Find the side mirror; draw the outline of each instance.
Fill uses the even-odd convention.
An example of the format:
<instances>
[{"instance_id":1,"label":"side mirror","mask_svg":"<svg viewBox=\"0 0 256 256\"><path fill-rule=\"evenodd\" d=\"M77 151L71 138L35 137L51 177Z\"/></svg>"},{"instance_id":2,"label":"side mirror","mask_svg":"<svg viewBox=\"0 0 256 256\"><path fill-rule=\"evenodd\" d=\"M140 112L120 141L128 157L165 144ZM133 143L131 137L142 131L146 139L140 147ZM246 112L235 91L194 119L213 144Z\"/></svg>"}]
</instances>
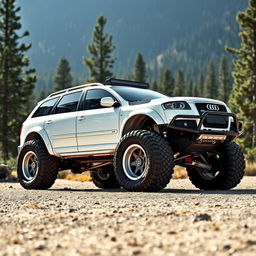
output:
<instances>
[{"instance_id":1,"label":"side mirror","mask_svg":"<svg viewBox=\"0 0 256 256\"><path fill-rule=\"evenodd\" d=\"M113 107L116 103L116 101L111 97L103 97L102 99L101 97L100 105L103 107Z\"/></svg>"}]
</instances>

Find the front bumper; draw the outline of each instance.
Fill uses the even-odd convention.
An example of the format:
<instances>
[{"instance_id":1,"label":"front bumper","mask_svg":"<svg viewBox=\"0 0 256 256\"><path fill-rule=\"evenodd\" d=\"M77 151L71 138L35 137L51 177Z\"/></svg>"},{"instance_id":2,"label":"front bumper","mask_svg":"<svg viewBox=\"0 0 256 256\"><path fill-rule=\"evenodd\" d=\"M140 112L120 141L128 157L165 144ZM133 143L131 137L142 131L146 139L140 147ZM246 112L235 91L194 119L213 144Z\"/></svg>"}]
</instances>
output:
<instances>
[{"instance_id":1,"label":"front bumper","mask_svg":"<svg viewBox=\"0 0 256 256\"><path fill-rule=\"evenodd\" d=\"M179 115L175 116L169 124L160 125L158 126L160 131L169 142L172 148L175 153L180 153L180 155L193 154L208 152L212 150L216 147L223 142L227 142L231 141L242 133L242 122L237 119L235 114L231 113L221 112L210 112L206 111L201 115ZM223 123L218 123L218 118L211 118L211 120L216 120L216 123L212 122L212 127L205 127L205 120L207 125L209 121L205 119L209 116L212 117L226 117L224 119L226 123L226 128L222 128L224 127ZM194 125L190 127L180 127L179 122L175 121L193 121Z\"/></svg>"},{"instance_id":2,"label":"front bumper","mask_svg":"<svg viewBox=\"0 0 256 256\"><path fill-rule=\"evenodd\" d=\"M162 128L174 130L183 132L184 133L188 133L196 135L206 134L213 135L226 135L226 136L234 138L238 136L242 133L242 123L241 121L237 119L236 115L234 113L218 112L211 112L207 111L200 115L178 115L173 118L171 122L167 125L163 125ZM203 129L203 125L208 116L220 116L229 117L233 118L233 121L230 120L229 130L225 129L221 130L222 129L216 129L209 127L205 128L205 126ZM180 127L175 125L175 121L180 120L178 119L187 120L195 119L193 120L199 120L199 124L194 128L193 129L184 127Z\"/></svg>"}]
</instances>

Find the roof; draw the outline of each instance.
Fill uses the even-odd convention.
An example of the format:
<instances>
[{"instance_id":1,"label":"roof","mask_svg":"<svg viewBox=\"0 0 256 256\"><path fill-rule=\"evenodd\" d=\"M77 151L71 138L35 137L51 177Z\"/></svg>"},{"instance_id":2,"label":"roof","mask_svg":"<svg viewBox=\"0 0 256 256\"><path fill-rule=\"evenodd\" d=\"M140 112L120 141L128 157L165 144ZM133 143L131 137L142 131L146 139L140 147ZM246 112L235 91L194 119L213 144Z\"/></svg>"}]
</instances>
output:
<instances>
[{"instance_id":1,"label":"roof","mask_svg":"<svg viewBox=\"0 0 256 256\"><path fill-rule=\"evenodd\" d=\"M131 87L148 89L149 88L149 84L148 83L133 81L119 79L111 78L107 80L106 81L104 84L100 83L90 83L82 85L76 86L59 91L52 93L46 98L48 98L61 94L75 90L88 87L97 86L111 85L112 86L126 86Z\"/></svg>"},{"instance_id":2,"label":"roof","mask_svg":"<svg viewBox=\"0 0 256 256\"><path fill-rule=\"evenodd\" d=\"M103 84L99 83L90 83L82 85L72 87L59 91L52 93L46 98L48 98L64 93L72 91L83 88L95 86L103 86Z\"/></svg>"}]
</instances>

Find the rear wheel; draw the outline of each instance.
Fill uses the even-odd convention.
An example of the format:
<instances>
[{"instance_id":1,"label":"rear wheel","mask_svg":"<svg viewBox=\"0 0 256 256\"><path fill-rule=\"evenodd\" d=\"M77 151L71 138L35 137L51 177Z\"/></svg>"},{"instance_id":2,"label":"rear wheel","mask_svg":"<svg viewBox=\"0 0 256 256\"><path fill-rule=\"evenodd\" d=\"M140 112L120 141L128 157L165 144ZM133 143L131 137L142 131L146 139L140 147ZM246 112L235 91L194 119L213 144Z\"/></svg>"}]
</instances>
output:
<instances>
[{"instance_id":1,"label":"rear wheel","mask_svg":"<svg viewBox=\"0 0 256 256\"><path fill-rule=\"evenodd\" d=\"M19 181L22 186L27 189L47 189L51 187L54 183L57 177L58 169L59 164L57 158L49 154L43 142L36 140L30 140L25 143L21 149L18 159L18 166L17 170L18 176Z\"/></svg>"},{"instance_id":2,"label":"rear wheel","mask_svg":"<svg viewBox=\"0 0 256 256\"><path fill-rule=\"evenodd\" d=\"M129 191L158 191L164 188L170 181L173 171L174 164L173 157L173 153L169 145L162 136L152 131L140 130L135 131L131 131L124 136L118 144L114 160L115 170L116 177L123 188Z\"/></svg>"},{"instance_id":3,"label":"rear wheel","mask_svg":"<svg viewBox=\"0 0 256 256\"><path fill-rule=\"evenodd\" d=\"M208 165L212 166L212 170L206 170L198 169L190 167L187 167L188 175L193 185L200 189L207 190L227 190L233 188L239 184L244 174L245 164L243 153L236 143L232 142L228 143L225 143L217 148L216 152L208 153L203 156Z\"/></svg>"},{"instance_id":4,"label":"rear wheel","mask_svg":"<svg viewBox=\"0 0 256 256\"><path fill-rule=\"evenodd\" d=\"M113 169L113 165L106 165L108 166L104 166L98 169L97 172L91 172L91 177L94 184L96 186L99 188L106 189L116 189L120 188L120 186L115 176Z\"/></svg>"}]
</instances>

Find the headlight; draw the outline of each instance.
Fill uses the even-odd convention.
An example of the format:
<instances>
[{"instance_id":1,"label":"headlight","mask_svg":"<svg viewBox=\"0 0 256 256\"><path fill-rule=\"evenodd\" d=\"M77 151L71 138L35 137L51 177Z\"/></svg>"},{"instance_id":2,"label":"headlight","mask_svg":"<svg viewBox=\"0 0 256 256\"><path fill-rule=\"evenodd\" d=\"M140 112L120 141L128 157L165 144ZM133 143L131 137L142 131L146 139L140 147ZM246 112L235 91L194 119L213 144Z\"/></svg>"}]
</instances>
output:
<instances>
[{"instance_id":1,"label":"headlight","mask_svg":"<svg viewBox=\"0 0 256 256\"><path fill-rule=\"evenodd\" d=\"M171 102L163 103L162 106L164 110L168 109L179 110L186 110L191 109L191 108L187 102L183 101L173 101Z\"/></svg>"}]
</instances>

